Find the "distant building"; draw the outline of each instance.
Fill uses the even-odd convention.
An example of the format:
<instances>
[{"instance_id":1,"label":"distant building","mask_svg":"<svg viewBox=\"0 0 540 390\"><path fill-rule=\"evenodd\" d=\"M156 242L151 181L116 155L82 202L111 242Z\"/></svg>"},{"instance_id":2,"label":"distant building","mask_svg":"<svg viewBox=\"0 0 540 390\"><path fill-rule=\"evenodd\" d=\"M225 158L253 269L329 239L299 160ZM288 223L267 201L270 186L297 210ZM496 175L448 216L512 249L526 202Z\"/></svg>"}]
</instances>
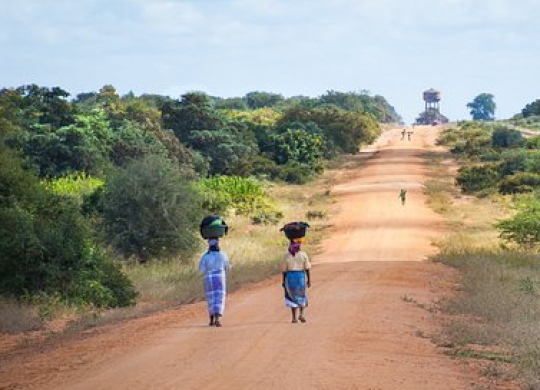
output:
<instances>
[{"instance_id":1,"label":"distant building","mask_svg":"<svg viewBox=\"0 0 540 390\"><path fill-rule=\"evenodd\" d=\"M441 92L433 88L431 88L423 92L423 99L425 103L425 109L416 120L417 124L429 125L430 124L434 125L448 122L448 118L441 114L440 110Z\"/></svg>"}]
</instances>

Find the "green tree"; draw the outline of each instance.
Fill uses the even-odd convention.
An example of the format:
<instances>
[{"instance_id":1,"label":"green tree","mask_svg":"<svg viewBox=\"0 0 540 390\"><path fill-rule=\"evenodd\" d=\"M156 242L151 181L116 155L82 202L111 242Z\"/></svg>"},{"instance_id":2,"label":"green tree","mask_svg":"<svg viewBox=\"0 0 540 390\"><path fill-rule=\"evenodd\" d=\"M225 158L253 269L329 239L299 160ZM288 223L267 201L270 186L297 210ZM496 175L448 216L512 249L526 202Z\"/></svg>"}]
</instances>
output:
<instances>
[{"instance_id":1,"label":"green tree","mask_svg":"<svg viewBox=\"0 0 540 390\"><path fill-rule=\"evenodd\" d=\"M149 155L140 160L134 160L109 175L101 199L101 206L107 242L125 257L135 256L142 260L148 260L152 258L170 258L181 255L187 261L198 246L197 227L201 217L200 200L197 193L182 175L177 166L167 159L158 155Z\"/></svg>"},{"instance_id":2,"label":"green tree","mask_svg":"<svg viewBox=\"0 0 540 390\"><path fill-rule=\"evenodd\" d=\"M210 171L210 175L227 175L248 176L252 170L252 163L258 151L257 146L253 140L245 137L235 129L226 127L219 130L211 131L207 130L197 131L193 131L189 139L189 145L206 157L209 163Z\"/></svg>"},{"instance_id":3,"label":"green tree","mask_svg":"<svg viewBox=\"0 0 540 390\"><path fill-rule=\"evenodd\" d=\"M38 178L22 168L22 161L5 145L0 136L0 293L17 296L25 294L59 294L65 299L76 303L107 307L123 306L132 304L136 296L133 286L101 248L93 243L91 228L80 213L80 206L73 198L56 195L40 184Z\"/></svg>"},{"instance_id":4,"label":"green tree","mask_svg":"<svg viewBox=\"0 0 540 390\"><path fill-rule=\"evenodd\" d=\"M468 103L467 106L470 110L471 115L473 120L488 121L492 121L495 119L494 114L495 116L496 105L494 99L494 95L489 93L482 93L475 97L472 102Z\"/></svg>"},{"instance_id":5,"label":"green tree","mask_svg":"<svg viewBox=\"0 0 540 390\"><path fill-rule=\"evenodd\" d=\"M249 108L252 109L257 109L267 107L274 107L279 103L284 100L283 96L279 94L272 93L266 92L254 91L246 94L245 99Z\"/></svg>"},{"instance_id":6,"label":"green tree","mask_svg":"<svg viewBox=\"0 0 540 390\"><path fill-rule=\"evenodd\" d=\"M524 117L535 116L539 116L540 114L540 99L538 99L526 105L522 111L523 118Z\"/></svg>"},{"instance_id":7,"label":"green tree","mask_svg":"<svg viewBox=\"0 0 540 390\"><path fill-rule=\"evenodd\" d=\"M209 96L203 93L195 92L182 95L181 100L165 104L162 109L163 127L173 131L180 141L189 143L189 139L193 131L208 130L217 130L221 128L225 125L224 117L213 107L212 102Z\"/></svg>"},{"instance_id":8,"label":"green tree","mask_svg":"<svg viewBox=\"0 0 540 390\"><path fill-rule=\"evenodd\" d=\"M320 172L322 168L321 160L323 155L324 141L322 136L310 133L304 130L297 130L289 129L283 133L277 134L272 136L274 158L278 164L286 164L290 162L294 162L307 165L315 172Z\"/></svg>"}]
</instances>

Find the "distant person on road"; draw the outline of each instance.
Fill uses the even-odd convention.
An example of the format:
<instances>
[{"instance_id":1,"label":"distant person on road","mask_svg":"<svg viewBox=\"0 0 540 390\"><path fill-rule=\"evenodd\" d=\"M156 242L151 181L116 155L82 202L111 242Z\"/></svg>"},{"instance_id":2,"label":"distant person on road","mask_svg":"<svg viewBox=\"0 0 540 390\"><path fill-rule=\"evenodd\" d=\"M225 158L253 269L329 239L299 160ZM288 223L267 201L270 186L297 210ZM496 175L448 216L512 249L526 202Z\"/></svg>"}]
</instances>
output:
<instances>
[{"instance_id":1,"label":"distant person on road","mask_svg":"<svg viewBox=\"0 0 540 390\"><path fill-rule=\"evenodd\" d=\"M208 250L202 257L199 263L199 272L204 275L204 286L210 319L209 326L222 327L220 319L223 315L225 307L226 293L226 276L230 268L229 260L227 254L219 249L219 239L208 239L209 246Z\"/></svg>"},{"instance_id":2,"label":"distant person on road","mask_svg":"<svg viewBox=\"0 0 540 390\"><path fill-rule=\"evenodd\" d=\"M398 196L401 200L402 207L403 206L404 206L406 201L406 197L407 191L406 189L402 189L401 188L400 193Z\"/></svg>"},{"instance_id":3,"label":"distant person on road","mask_svg":"<svg viewBox=\"0 0 540 390\"><path fill-rule=\"evenodd\" d=\"M401 136L401 140L404 140L406 132L406 129L403 129L401 133L402 137Z\"/></svg>"},{"instance_id":4,"label":"distant person on road","mask_svg":"<svg viewBox=\"0 0 540 390\"><path fill-rule=\"evenodd\" d=\"M411 141L411 137L413 134L412 130L411 132L410 130L408 133L407 131L408 140Z\"/></svg>"},{"instance_id":5,"label":"distant person on road","mask_svg":"<svg viewBox=\"0 0 540 390\"><path fill-rule=\"evenodd\" d=\"M283 264L282 285L285 291L285 305L291 309L292 319L292 323L298 323L298 321L305 323L304 310L308 305L308 301L306 293L306 287L311 288L311 276L310 272L311 266L308 256L305 252L301 251L301 243L302 239L296 239L291 241ZM297 317L298 310L299 312L298 319Z\"/></svg>"}]
</instances>

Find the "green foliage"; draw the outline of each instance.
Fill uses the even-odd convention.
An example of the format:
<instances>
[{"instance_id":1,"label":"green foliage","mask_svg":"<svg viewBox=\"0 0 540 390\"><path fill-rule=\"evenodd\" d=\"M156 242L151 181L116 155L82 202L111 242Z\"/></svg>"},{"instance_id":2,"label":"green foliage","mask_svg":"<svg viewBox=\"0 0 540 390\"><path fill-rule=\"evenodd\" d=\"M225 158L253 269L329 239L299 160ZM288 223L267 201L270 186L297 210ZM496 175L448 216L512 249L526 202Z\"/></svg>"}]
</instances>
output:
<instances>
[{"instance_id":1,"label":"green foliage","mask_svg":"<svg viewBox=\"0 0 540 390\"><path fill-rule=\"evenodd\" d=\"M482 93L475 97L472 102L468 103L467 106L470 110L470 113L473 119L473 120L488 121L493 121L496 108L496 105L494 101L494 95L489 93Z\"/></svg>"},{"instance_id":2,"label":"green foliage","mask_svg":"<svg viewBox=\"0 0 540 390\"><path fill-rule=\"evenodd\" d=\"M505 149L500 155L500 159L499 172L501 177L503 177L516 174L516 173L525 171L527 168L527 164L529 156L526 150L518 149Z\"/></svg>"},{"instance_id":3,"label":"green foliage","mask_svg":"<svg viewBox=\"0 0 540 390\"><path fill-rule=\"evenodd\" d=\"M278 174L278 178L289 183L298 184L304 184L313 178L315 173L310 165L302 164L293 160L282 166Z\"/></svg>"},{"instance_id":4,"label":"green foliage","mask_svg":"<svg viewBox=\"0 0 540 390\"><path fill-rule=\"evenodd\" d=\"M496 226L501 232L501 237L506 240L527 248L537 247L540 243L540 202L533 200L527 200L518 205L516 214L511 218L497 223Z\"/></svg>"},{"instance_id":5,"label":"green foliage","mask_svg":"<svg viewBox=\"0 0 540 390\"><path fill-rule=\"evenodd\" d=\"M523 117L538 116L540 116L540 99L538 99L526 105L522 111L522 113Z\"/></svg>"},{"instance_id":6,"label":"green foliage","mask_svg":"<svg viewBox=\"0 0 540 390\"><path fill-rule=\"evenodd\" d=\"M506 148L519 147L523 145L525 140L521 133L517 130L511 129L504 126L497 126L494 130L492 134L492 143L493 147L498 148Z\"/></svg>"},{"instance_id":7,"label":"green foliage","mask_svg":"<svg viewBox=\"0 0 540 390\"><path fill-rule=\"evenodd\" d=\"M484 164L486 165L470 166L464 166L459 169L456 181L461 187L464 192L470 193L484 190L495 187L499 179L499 173L496 165L490 164Z\"/></svg>"},{"instance_id":8,"label":"green foliage","mask_svg":"<svg viewBox=\"0 0 540 390\"><path fill-rule=\"evenodd\" d=\"M532 192L535 188L540 187L540 174L536 173L528 172L520 172L506 177L499 182L498 186L501 193L506 194L510 194Z\"/></svg>"},{"instance_id":9,"label":"green foliage","mask_svg":"<svg viewBox=\"0 0 540 390\"><path fill-rule=\"evenodd\" d=\"M322 164L321 159L323 155L324 141L323 137L318 135L309 133L304 130L295 130L289 129L283 133L273 135L271 138L273 145L273 152L274 158L278 164L297 163L310 167L314 172L319 173L322 169Z\"/></svg>"},{"instance_id":10,"label":"green foliage","mask_svg":"<svg viewBox=\"0 0 540 390\"><path fill-rule=\"evenodd\" d=\"M198 195L183 176L176 165L162 156L147 156L141 160L135 160L116 170L109 176L102 195L101 206L107 242L118 252L126 257L135 256L143 260L154 258L169 258L182 255L185 260L197 249L196 228L201 216L200 201Z\"/></svg>"},{"instance_id":11,"label":"green foliage","mask_svg":"<svg viewBox=\"0 0 540 390\"><path fill-rule=\"evenodd\" d=\"M70 174L54 179L47 180L43 182L46 188L59 195L69 196L82 201L84 197L90 196L95 191L104 186L104 181L100 179L90 176L83 172L76 172L71 174Z\"/></svg>"},{"instance_id":12,"label":"green foliage","mask_svg":"<svg viewBox=\"0 0 540 390\"><path fill-rule=\"evenodd\" d=\"M224 117L213 106L210 98L207 94L197 92L184 94L179 101L177 101L165 104L162 109L163 125L165 129L171 129L180 141L189 143L189 139L193 131L199 131L220 130L225 124Z\"/></svg>"},{"instance_id":13,"label":"green foliage","mask_svg":"<svg viewBox=\"0 0 540 390\"><path fill-rule=\"evenodd\" d=\"M247 104L250 109L258 109L266 107L271 107L276 106L279 102L283 100L283 96L279 94L265 92L255 91L253 92L247 93L245 98Z\"/></svg>"},{"instance_id":14,"label":"green foliage","mask_svg":"<svg viewBox=\"0 0 540 390\"><path fill-rule=\"evenodd\" d=\"M332 105L348 111L355 111L370 114L380 122L400 122L401 118L392 106L387 102L385 98L379 95L374 96L370 96L367 91L362 91L361 93L349 92L344 93L331 90L319 98L321 106Z\"/></svg>"},{"instance_id":15,"label":"green foliage","mask_svg":"<svg viewBox=\"0 0 540 390\"><path fill-rule=\"evenodd\" d=\"M72 124L74 116L78 111L75 105L68 101L69 93L58 87L48 88L32 84L12 89L4 89L0 90L0 105L5 105L8 110L15 114L11 118L14 124L23 128L28 128L33 126L46 125L54 129Z\"/></svg>"},{"instance_id":16,"label":"green foliage","mask_svg":"<svg viewBox=\"0 0 540 390\"><path fill-rule=\"evenodd\" d=\"M237 214L252 215L260 210L269 208L269 199L263 185L257 180L253 178L246 178L231 176L219 176L198 180L197 186L203 198L203 208L210 212L224 215L233 208Z\"/></svg>"},{"instance_id":17,"label":"green foliage","mask_svg":"<svg viewBox=\"0 0 540 390\"><path fill-rule=\"evenodd\" d=\"M207 130L197 131L193 131L189 138L189 144L208 160L211 175L237 175L246 176L250 174L252 170L251 162L255 157L257 153L257 148L255 142L247 139L234 129L225 128L212 131Z\"/></svg>"},{"instance_id":18,"label":"green foliage","mask_svg":"<svg viewBox=\"0 0 540 390\"><path fill-rule=\"evenodd\" d=\"M126 120L122 124L114 133L111 140L111 160L117 165L121 166L134 159L140 159L147 155L153 154L160 155L168 155L168 151L161 141L152 133L145 131L139 126L137 122Z\"/></svg>"},{"instance_id":19,"label":"green foliage","mask_svg":"<svg viewBox=\"0 0 540 390\"><path fill-rule=\"evenodd\" d=\"M82 171L92 174L100 174L107 164L112 136L109 124L104 112L96 110L89 113L75 116L73 124L55 129L47 125L35 125L27 131L19 132L13 139L11 143L20 148L31 166L36 166L41 176L60 176L75 171Z\"/></svg>"},{"instance_id":20,"label":"green foliage","mask_svg":"<svg viewBox=\"0 0 540 390\"><path fill-rule=\"evenodd\" d=\"M326 107L314 109L307 109L299 107L295 107L286 111L281 119L278 123L278 128L288 128L291 124L296 122L305 123L313 123L323 130L325 137L338 152L351 153L357 153L361 144L372 142L380 133L380 128L375 120L372 116L362 113L346 111L335 107Z\"/></svg>"},{"instance_id":21,"label":"green foliage","mask_svg":"<svg viewBox=\"0 0 540 390\"><path fill-rule=\"evenodd\" d=\"M533 136L535 137L530 137L526 139L526 141L525 145L527 149L531 149L535 150L536 149L540 150L540 136Z\"/></svg>"},{"instance_id":22,"label":"green foliage","mask_svg":"<svg viewBox=\"0 0 540 390\"><path fill-rule=\"evenodd\" d=\"M132 303L135 297L135 293L129 281L114 265L92 242L92 232L80 212L80 206L70 197L57 195L41 185L36 177L22 169L22 162L0 141L0 293L18 296L29 294L60 294L64 299L79 303L106 307L121 306ZM89 284L106 294L106 298L79 294L82 284Z\"/></svg>"}]
</instances>

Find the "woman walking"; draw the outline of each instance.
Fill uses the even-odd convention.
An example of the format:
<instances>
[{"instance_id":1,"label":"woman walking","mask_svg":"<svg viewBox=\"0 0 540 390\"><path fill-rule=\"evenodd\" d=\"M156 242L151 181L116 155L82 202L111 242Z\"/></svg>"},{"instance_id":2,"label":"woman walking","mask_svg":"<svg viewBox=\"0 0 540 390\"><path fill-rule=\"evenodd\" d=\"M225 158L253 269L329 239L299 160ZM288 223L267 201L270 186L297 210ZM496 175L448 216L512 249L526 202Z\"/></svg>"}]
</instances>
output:
<instances>
[{"instance_id":1,"label":"woman walking","mask_svg":"<svg viewBox=\"0 0 540 390\"><path fill-rule=\"evenodd\" d=\"M311 265L307 254L301 250L301 239L291 240L283 265L283 274L282 285L285 291L285 306L291 308L292 318L292 323L300 322L305 323L304 311L308 304L308 300L306 294L306 287L311 288L311 277L310 273ZM297 320L297 313L299 310L299 315Z\"/></svg>"},{"instance_id":2,"label":"woman walking","mask_svg":"<svg viewBox=\"0 0 540 390\"><path fill-rule=\"evenodd\" d=\"M229 260L227 254L219 249L219 239L213 238L208 240L209 248L207 252L202 257L199 264L199 272L204 275L204 286L210 319L209 326L222 327L220 319L223 315L225 307L226 293L226 276L230 268Z\"/></svg>"}]
</instances>

